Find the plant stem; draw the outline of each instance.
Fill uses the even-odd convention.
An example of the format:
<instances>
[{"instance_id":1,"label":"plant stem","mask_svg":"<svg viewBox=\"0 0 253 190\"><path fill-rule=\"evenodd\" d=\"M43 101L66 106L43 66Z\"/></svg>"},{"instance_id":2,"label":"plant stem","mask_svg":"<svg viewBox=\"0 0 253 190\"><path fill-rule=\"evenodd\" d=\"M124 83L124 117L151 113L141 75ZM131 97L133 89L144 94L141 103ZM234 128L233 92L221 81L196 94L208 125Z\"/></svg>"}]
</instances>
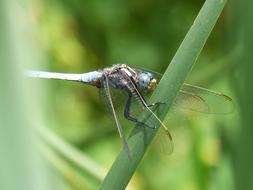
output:
<instances>
[{"instance_id":1,"label":"plant stem","mask_svg":"<svg viewBox=\"0 0 253 190\"><path fill-rule=\"evenodd\" d=\"M157 89L151 97L150 102L162 102L167 103L162 107L162 111L158 115L161 120L164 119L177 94L186 78L188 74L191 70L201 51L207 39L226 3L226 0L206 0L203 6L194 22L180 46L160 82ZM113 164L100 188L102 190L109 190L116 189L118 190L125 189L128 183L144 155L146 150L153 139L157 131L142 127L135 127L128 138L128 142L133 159L129 160L126 153L122 150ZM150 118L147 118L147 122L149 122Z\"/></svg>"}]
</instances>

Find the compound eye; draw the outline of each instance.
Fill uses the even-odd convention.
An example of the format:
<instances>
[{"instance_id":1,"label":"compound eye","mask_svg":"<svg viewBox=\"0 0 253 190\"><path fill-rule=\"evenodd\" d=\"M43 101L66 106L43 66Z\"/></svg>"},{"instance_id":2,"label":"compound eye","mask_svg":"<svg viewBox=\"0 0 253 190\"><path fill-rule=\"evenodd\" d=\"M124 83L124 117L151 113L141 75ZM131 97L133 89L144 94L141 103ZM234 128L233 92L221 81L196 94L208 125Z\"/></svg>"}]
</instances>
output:
<instances>
[{"instance_id":1,"label":"compound eye","mask_svg":"<svg viewBox=\"0 0 253 190\"><path fill-rule=\"evenodd\" d=\"M150 77L145 73L141 73L139 76L138 81L140 88L145 89L147 89L150 82Z\"/></svg>"}]
</instances>

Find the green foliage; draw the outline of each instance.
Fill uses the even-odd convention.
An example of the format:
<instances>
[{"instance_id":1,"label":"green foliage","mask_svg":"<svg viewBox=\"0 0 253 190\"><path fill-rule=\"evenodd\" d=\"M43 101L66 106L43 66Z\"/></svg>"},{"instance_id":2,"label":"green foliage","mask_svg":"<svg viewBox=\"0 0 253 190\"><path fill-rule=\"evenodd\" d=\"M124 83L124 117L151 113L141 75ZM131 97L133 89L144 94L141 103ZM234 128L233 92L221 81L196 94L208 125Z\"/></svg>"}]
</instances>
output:
<instances>
[{"instance_id":1,"label":"green foliage","mask_svg":"<svg viewBox=\"0 0 253 190\"><path fill-rule=\"evenodd\" d=\"M122 189L127 185L127 189L146 189L206 190L218 189L223 190L232 189L252 189L251 149L252 143L251 111L252 99L251 85L252 77L252 40L251 3L244 4L245 1L228 1L228 5L215 27L190 74L186 79L187 74L196 60L225 2L221 0L208 0L195 22L193 22L204 1L197 0L181 1L174 0L122 1L111 0L103 1L94 0L90 1L74 0L46 1L25 1L22 5L15 1L1 1L0 60L0 84L0 115L1 187L6 184L7 189L32 189L37 178L36 189L50 189L52 181L54 189L68 190L77 189L96 189L103 183L101 188ZM156 143L151 143L156 131L136 127L130 132L133 126L131 122L121 120L126 134L130 133L129 141L133 154L133 160L129 161L122 151L113 165L114 158L122 148L117 132L104 106L99 99L95 88L74 83L59 81L32 80L27 83L22 80L22 67L52 71L82 73L106 67L116 63L126 63L132 66L150 69L163 73L168 68L151 101L167 102L166 106L162 106L158 113L170 130L174 141L174 153L169 156L161 154ZM228 115L206 115L188 111L178 112L170 107L180 87L185 79L191 83L219 91L232 96L237 105L235 113ZM38 156L32 138L33 132L25 126L38 126L39 150L55 172L49 172ZM109 173L104 182L103 178L109 169ZM148 147L149 152L142 158Z\"/></svg>"},{"instance_id":2,"label":"green foliage","mask_svg":"<svg viewBox=\"0 0 253 190\"><path fill-rule=\"evenodd\" d=\"M40 122L36 113L32 111L33 99L28 92L28 83L24 79L23 74L23 67L30 64L38 61L32 44L32 40L23 34L29 35L30 29L25 13L19 1L6 1L4 0L0 2L0 26L1 30L0 35L0 117L0 181L0 190L30 190L39 189L37 190L53 189L52 185L49 180L50 175L48 175L48 165L40 158L39 153L35 145L37 141L36 141L33 129L32 118L38 123ZM18 19L13 13L18 14Z\"/></svg>"}]
</instances>

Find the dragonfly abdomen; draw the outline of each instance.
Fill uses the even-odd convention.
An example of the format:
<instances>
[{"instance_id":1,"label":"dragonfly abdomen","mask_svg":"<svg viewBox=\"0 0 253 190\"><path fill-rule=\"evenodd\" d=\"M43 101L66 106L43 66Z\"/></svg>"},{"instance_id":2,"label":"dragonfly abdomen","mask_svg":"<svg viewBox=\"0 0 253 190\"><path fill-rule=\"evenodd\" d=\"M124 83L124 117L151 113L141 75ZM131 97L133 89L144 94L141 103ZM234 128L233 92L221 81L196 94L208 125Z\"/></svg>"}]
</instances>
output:
<instances>
[{"instance_id":1,"label":"dragonfly abdomen","mask_svg":"<svg viewBox=\"0 0 253 190\"><path fill-rule=\"evenodd\" d=\"M102 75L103 75L102 72L97 71L93 71L93 72L86 73L82 75L81 80L81 82L83 82L87 84L89 84L93 86L95 86L99 88L101 87L101 83Z\"/></svg>"}]
</instances>

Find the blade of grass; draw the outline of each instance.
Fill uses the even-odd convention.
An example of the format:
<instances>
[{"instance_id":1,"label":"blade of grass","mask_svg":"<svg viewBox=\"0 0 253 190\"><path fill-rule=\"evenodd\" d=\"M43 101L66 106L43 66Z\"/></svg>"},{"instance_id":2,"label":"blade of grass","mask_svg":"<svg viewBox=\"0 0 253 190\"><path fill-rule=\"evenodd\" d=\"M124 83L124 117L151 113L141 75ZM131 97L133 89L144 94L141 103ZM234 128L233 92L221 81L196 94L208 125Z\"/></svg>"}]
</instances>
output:
<instances>
[{"instance_id":1,"label":"blade of grass","mask_svg":"<svg viewBox=\"0 0 253 190\"><path fill-rule=\"evenodd\" d=\"M226 0L207 0L204 4L198 15L183 41L166 71L157 88L151 98L150 102L163 102L167 104L161 108L163 109L158 116L163 120L177 94L187 75L191 70L201 51L210 33L223 9L226 3ZM124 189L127 185L138 165L143 157L145 152L155 135L157 131L141 127L136 127L132 131L128 140L129 145L132 155L132 159L128 160L127 154L123 151L120 152L103 182L100 189L105 190L118 189L116 190Z\"/></svg>"},{"instance_id":2,"label":"blade of grass","mask_svg":"<svg viewBox=\"0 0 253 190\"><path fill-rule=\"evenodd\" d=\"M46 145L42 143L38 145L40 146L39 147L44 156L56 170L74 189L88 189L86 190L92 189L84 176L79 172L75 169L65 160L54 151L50 149L48 145L47 147Z\"/></svg>"},{"instance_id":3,"label":"blade of grass","mask_svg":"<svg viewBox=\"0 0 253 190\"><path fill-rule=\"evenodd\" d=\"M40 156L37 149L34 145L36 141L35 136L32 129L31 120L36 120L37 123L40 123L38 114L32 111L34 104L34 100L27 91L28 84L22 76L22 70L25 65L39 64L40 60L36 55L36 50L40 48L34 43L32 22L28 9L28 2L15 0L1 0L0 3L0 74L0 158L0 190L35 190L46 190L54 189L49 171L47 166ZM38 98L34 93L34 97Z\"/></svg>"},{"instance_id":4,"label":"blade of grass","mask_svg":"<svg viewBox=\"0 0 253 190\"><path fill-rule=\"evenodd\" d=\"M44 142L51 146L54 150L61 154L65 159L67 159L77 166L83 171L87 172L89 174L99 183L101 182L105 175L105 170L96 163L82 152L82 153L75 148L69 144L65 142L59 137L45 127L38 127L37 130L39 134L43 141Z\"/></svg>"},{"instance_id":5,"label":"blade of grass","mask_svg":"<svg viewBox=\"0 0 253 190\"><path fill-rule=\"evenodd\" d=\"M232 153L230 158L233 165L233 170L232 168L233 175L234 189L238 190L243 189L253 189L253 167L252 162L253 156L252 147L253 141L252 136L253 130L252 126L253 120L252 114L253 96L253 90L252 86L253 76L252 74L253 66L252 62L253 58L252 50L253 46L253 40L252 36L253 30L253 25L252 21L253 13L251 9L253 5L253 1L234 1L231 7L232 9L229 16L233 18L233 22L230 24L229 29L234 31L230 37L230 44L242 44L243 49L239 64L238 65L237 72L232 75L231 80L237 100L238 104L238 114L239 120L233 123L234 130L234 134L233 138L229 138L229 152Z\"/></svg>"}]
</instances>

